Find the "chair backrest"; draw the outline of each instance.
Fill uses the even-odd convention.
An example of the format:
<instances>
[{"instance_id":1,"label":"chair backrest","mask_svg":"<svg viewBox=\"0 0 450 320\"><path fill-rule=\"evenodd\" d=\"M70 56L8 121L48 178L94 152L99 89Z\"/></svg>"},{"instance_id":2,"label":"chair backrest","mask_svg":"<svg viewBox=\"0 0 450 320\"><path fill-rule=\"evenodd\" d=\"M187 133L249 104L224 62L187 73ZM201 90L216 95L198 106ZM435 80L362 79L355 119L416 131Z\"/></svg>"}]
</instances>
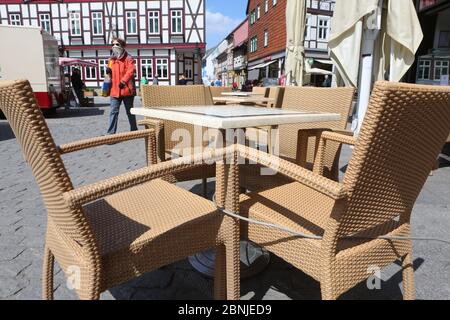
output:
<instances>
[{"instance_id":1,"label":"chair backrest","mask_svg":"<svg viewBox=\"0 0 450 320\"><path fill-rule=\"evenodd\" d=\"M337 113L341 115L341 120L307 124L284 125L280 126L280 155L290 160L300 165L298 157L300 151L298 141L299 130L312 129L316 128L345 130L347 125L348 117L350 113L354 94L354 88L326 88L304 87L285 87L283 97L282 108L288 110L295 110ZM324 175L337 180L335 169L340 151L340 144L330 142L327 145L324 163ZM306 155L307 168L311 169L314 161L316 150L316 137L311 137L308 142L307 154Z\"/></svg>"},{"instance_id":2,"label":"chair backrest","mask_svg":"<svg viewBox=\"0 0 450 320\"><path fill-rule=\"evenodd\" d=\"M63 199L63 193L72 190L73 186L61 158L35 97L29 82L25 80L19 81L0 81L0 109L5 115L22 149L25 158L31 169L39 187L51 221L60 230L71 238L84 246L94 244L92 233L81 210L70 210Z\"/></svg>"},{"instance_id":3,"label":"chair backrest","mask_svg":"<svg viewBox=\"0 0 450 320\"><path fill-rule=\"evenodd\" d=\"M219 87L211 86L209 87L212 97L222 97L222 93L228 92L232 92L232 87Z\"/></svg>"},{"instance_id":4,"label":"chair backrest","mask_svg":"<svg viewBox=\"0 0 450 320\"><path fill-rule=\"evenodd\" d=\"M284 94L284 87L270 87L269 89L269 93L268 98L274 99L275 101L274 103L270 103L268 107L281 108L282 106Z\"/></svg>"},{"instance_id":5,"label":"chair backrest","mask_svg":"<svg viewBox=\"0 0 450 320\"><path fill-rule=\"evenodd\" d=\"M158 86L144 85L141 87L142 95L142 106L146 108L154 108L168 106L192 106L213 105L213 102L211 92L209 88L202 85L180 86ZM182 140L184 142L189 141L193 142L191 147L195 147L195 128L193 125L172 121L164 121L165 145L165 149L169 152L174 150ZM183 137L181 140L179 134L187 133L191 137ZM177 149L174 153L180 153ZM186 140L185 138L189 138L191 140Z\"/></svg>"},{"instance_id":6,"label":"chair backrest","mask_svg":"<svg viewBox=\"0 0 450 320\"><path fill-rule=\"evenodd\" d=\"M366 116L343 182L349 195L347 202L347 210L339 217L338 236L349 235L381 225L397 218L403 223L408 223L415 202L425 183L450 130L450 87L426 86L385 82L377 82L374 88Z\"/></svg>"},{"instance_id":7,"label":"chair backrest","mask_svg":"<svg viewBox=\"0 0 450 320\"><path fill-rule=\"evenodd\" d=\"M166 106L198 105L210 105L213 103L211 93L208 87L201 85L177 86L163 86L141 85L142 105L144 107L152 108Z\"/></svg>"},{"instance_id":8,"label":"chair backrest","mask_svg":"<svg viewBox=\"0 0 450 320\"><path fill-rule=\"evenodd\" d=\"M253 87L252 92L253 93L258 94L262 94L265 96L263 97L268 97L269 93L269 88L267 87Z\"/></svg>"}]
</instances>

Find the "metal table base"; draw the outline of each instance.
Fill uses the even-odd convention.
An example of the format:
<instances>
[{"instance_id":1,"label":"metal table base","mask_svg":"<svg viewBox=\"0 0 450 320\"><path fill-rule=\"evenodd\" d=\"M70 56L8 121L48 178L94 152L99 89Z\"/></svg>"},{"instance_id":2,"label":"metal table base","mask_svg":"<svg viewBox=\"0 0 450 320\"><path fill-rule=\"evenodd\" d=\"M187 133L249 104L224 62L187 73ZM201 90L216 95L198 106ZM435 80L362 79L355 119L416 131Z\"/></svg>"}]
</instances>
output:
<instances>
[{"instance_id":1,"label":"metal table base","mask_svg":"<svg viewBox=\"0 0 450 320\"><path fill-rule=\"evenodd\" d=\"M268 265L270 261L270 255L268 251L261 247L253 243L246 241L241 241L240 245L241 275L241 279L249 278L263 271ZM214 278L214 273L215 255L213 249L189 257L188 259L193 268L205 276L210 278Z\"/></svg>"}]
</instances>

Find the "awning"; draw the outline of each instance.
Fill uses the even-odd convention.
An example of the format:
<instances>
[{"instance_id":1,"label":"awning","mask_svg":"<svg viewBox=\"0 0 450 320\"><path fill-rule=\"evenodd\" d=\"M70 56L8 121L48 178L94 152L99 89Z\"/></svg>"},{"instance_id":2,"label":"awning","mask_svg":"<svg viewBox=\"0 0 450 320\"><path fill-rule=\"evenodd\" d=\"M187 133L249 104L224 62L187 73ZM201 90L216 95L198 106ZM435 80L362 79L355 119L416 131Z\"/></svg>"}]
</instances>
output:
<instances>
[{"instance_id":1,"label":"awning","mask_svg":"<svg viewBox=\"0 0 450 320\"><path fill-rule=\"evenodd\" d=\"M311 68L309 63L305 63L305 72L308 74L325 75L332 75L333 73L331 71L318 68Z\"/></svg>"},{"instance_id":2,"label":"awning","mask_svg":"<svg viewBox=\"0 0 450 320\"><path fill-rule=\"evenodd\" d=\"M278 61L276 60L271 61L266 63L261 64L248 68L248 70L251 70L264 68Z\"/></svg>"},{"instance_id":3,"label":"awning","mask_svg":"<svg viewBox=\"0 0 450 320\"><path fill-rule=\"evenodd\" d=\"M72 65L83 66L96 67L98 64L94 62L84 60L76 58L60 57L59 60L59 65L62 66L74 66Z\"/></svg>"},{"instance_id":4,"label":"awning","mask_svg":"<svg viewBox=\"0 0 450 320\"><path fill-rule=\"evenodd\" d=\"M314 59L315 62L318 62L322 64L326 64L333 65L333 62L330 60L324 60L318 59Z\"/></svg>"}]
</instances>

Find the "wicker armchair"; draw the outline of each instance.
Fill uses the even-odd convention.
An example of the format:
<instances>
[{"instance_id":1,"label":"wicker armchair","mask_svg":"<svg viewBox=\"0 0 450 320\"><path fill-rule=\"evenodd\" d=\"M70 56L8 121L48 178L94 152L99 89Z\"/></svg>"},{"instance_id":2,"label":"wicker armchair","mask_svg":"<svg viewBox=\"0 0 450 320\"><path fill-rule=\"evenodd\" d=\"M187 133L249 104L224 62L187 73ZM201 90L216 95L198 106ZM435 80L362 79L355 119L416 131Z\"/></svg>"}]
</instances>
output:
<instances>
[{"instance_id":1,"label":"wicker armchair","mask_svg":"<svg viewBox=\"0 0 450 320\"><path fill-rule=\"evenodd\" d=\"M288 110L295 110L337 113L341 115L341 119L337 121L309 124L283 125L279 127L279 150L280 156L289 161L308 169L312 169L317 150L318 138L324 130L337 130L340 132L346 129L351 108L354 92L354 88L325 88L303 87L289 87L285 89L282 108ZM324 163L324 175L337 181L339 172L338 169L340 149L340 143L329 142L327 145Z\"/></svg>"},{"instance_id":2,"label":"wicker armchair","mask_svg":"<svg viewBox=\"0 0 450 320\"><path fill-rule=\"evenodd\" d=\"M231 92L232 92L232 87L228 86L229 87L220 87L210 86L209 88L212 96L213 98L222 97L222 93ZM226 105L226 103L224 102L214 102L215 105Z\"/></svg>"},{"instance_id":3,"label":"wicker armchair","mask_svg":"<svg viewBox=\"0 0 450 320\"><path fill-rule=\"evenodd\" d=\"M249 135L253 137L250 142L257 137L260 145L268 144L269 153L276 151L281 158L306 168L312 170L317 151L318 139L324 131L334 131L351 135L345 131L349 114L351 109L354 92L354 88L325 88L303 87L287 87L278 94L282 96L281 108L289 110L328 112L341 114L341 119L336 121L308 124L279 125L278 141L273 141L273 132L269 130L249 131ZM286 178L279 175L272 177L260 177L261 170L256 166L248 166L244 169L246 174L241 176L241 184L252 191L288 182ZM339 176L339 163L341 144L332 141L327 144L324 159L324 175L338 182Z\"/></svg>"},{"instance_id":4,"label":"wicker armchair","mask_svg":"<svg viewBox=\"0 0 450 320\"><path fill-rule=\"evenodd\" d=\"M252 89L252 93L255 94L261 94L265 96L263 97L268 97L269 95L269 88L267 87L253 87Z\"/></svg>"},{"instance_id":5,"label":"wicker armchair","mask_svg":"<svg viewBox=\"0 0 450 320\"><path fill-rule=\"evenodd\" d=\"M325 131L321 136L315 167L317 172L312 172L285 160L248 148L240 147L240 156L272 168L295 182L240 196L240 214L254 220L283 226L298 234L251 223L242 223L241 228L243 236L262 246L320 282L323 299L335 299L370 276L369 268L374 267L384 268L397 260L402 260L404 297L411 300L415 298L412 252L412 244L410 240L410 217L413 206L444 143L450 129L450 88L381 82L375 84L365 121L357 141L352 137ZM324 147L331 142L354 144L354 151L342 184L322 176L325 156ZM411 157L410 151L414 150L415 156ZM308 236L303 238L298 232Z\"/></svg>"},{"instance_id":6,"label":"wicker armchair","mask_svg":"<svg viewBox=\"0 0 450 320\"><path fill-rule=\"evenodd\" d=\"M146 108L155 108L167 106L192 106L213 105L211 92L209 88L201 85L185 86L156 86L144 85L141 87L142 97L142 106ZM156 119L147 118L137 123L148 129L154 129L157 137L158 162L163 162L172 159L172 154L179 156L186 155L176 149L179 137L178 133L180 129L191 136L183 137L183 141L191 141L190 154L194 154L195 142L195 138L199 132L204 136L207 128L199 128L192 125L173 121L163 121ZM203 179L203 192L206 196L206 178L215 176L215 165L200 166L192 170L165 177L166 180L174 183L180 181L187 181L199 179ZM207 142L203 141L203 146L207 146Z\"/></svg>"},{"instance_id":7,"label":"wicker armchair","mask_svg":"<svg viewBox=\"0 0 450 320\"><path fill-rule=\"evenodd\" d=\"M216 267L215 298L239 299L239 262L238 223L220 214L212 203L160 179L170 173L193 169L205 160L202 155L179 159L151 166L85 186L74 188L61 158L63 154L110 143L145 138L150 162L156 162L156 138L153 130L145 130L91 139L56 147L28 81L11 82L0 82L0 110L4 112L22 148L25 158L30 166L41 191L48 213L48 218L43 271L43 298L53 299L53 268L55 259L67 275L71 275L76 291L81 299L98 299L101 292L147 272L209 248L215 247L219 262ZM226 183L219 179L219 186Z\"/></svg>"}]
</instances>

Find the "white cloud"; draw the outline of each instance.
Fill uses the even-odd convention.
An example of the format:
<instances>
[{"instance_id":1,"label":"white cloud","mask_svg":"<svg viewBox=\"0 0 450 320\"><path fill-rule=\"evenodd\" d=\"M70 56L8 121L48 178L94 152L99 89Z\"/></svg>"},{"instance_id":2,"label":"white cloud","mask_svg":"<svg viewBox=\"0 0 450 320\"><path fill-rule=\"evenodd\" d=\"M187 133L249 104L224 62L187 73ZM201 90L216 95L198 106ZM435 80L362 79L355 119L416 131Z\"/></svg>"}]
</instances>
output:
<instances>
[{"instance_id":1,"label":"white cloud","mask_svg":"<svg viewBox=\"0 0 450 320\"><path fill-rule=\"evenodd\" d=\"M228 35L228 33L238 26L241 21L240 19L234 19L219 12L212 12L208 10L206 12L206 31L209 35L214 34L214 36L222 36L224 37Z\"/></svg>"}]
</instances>

